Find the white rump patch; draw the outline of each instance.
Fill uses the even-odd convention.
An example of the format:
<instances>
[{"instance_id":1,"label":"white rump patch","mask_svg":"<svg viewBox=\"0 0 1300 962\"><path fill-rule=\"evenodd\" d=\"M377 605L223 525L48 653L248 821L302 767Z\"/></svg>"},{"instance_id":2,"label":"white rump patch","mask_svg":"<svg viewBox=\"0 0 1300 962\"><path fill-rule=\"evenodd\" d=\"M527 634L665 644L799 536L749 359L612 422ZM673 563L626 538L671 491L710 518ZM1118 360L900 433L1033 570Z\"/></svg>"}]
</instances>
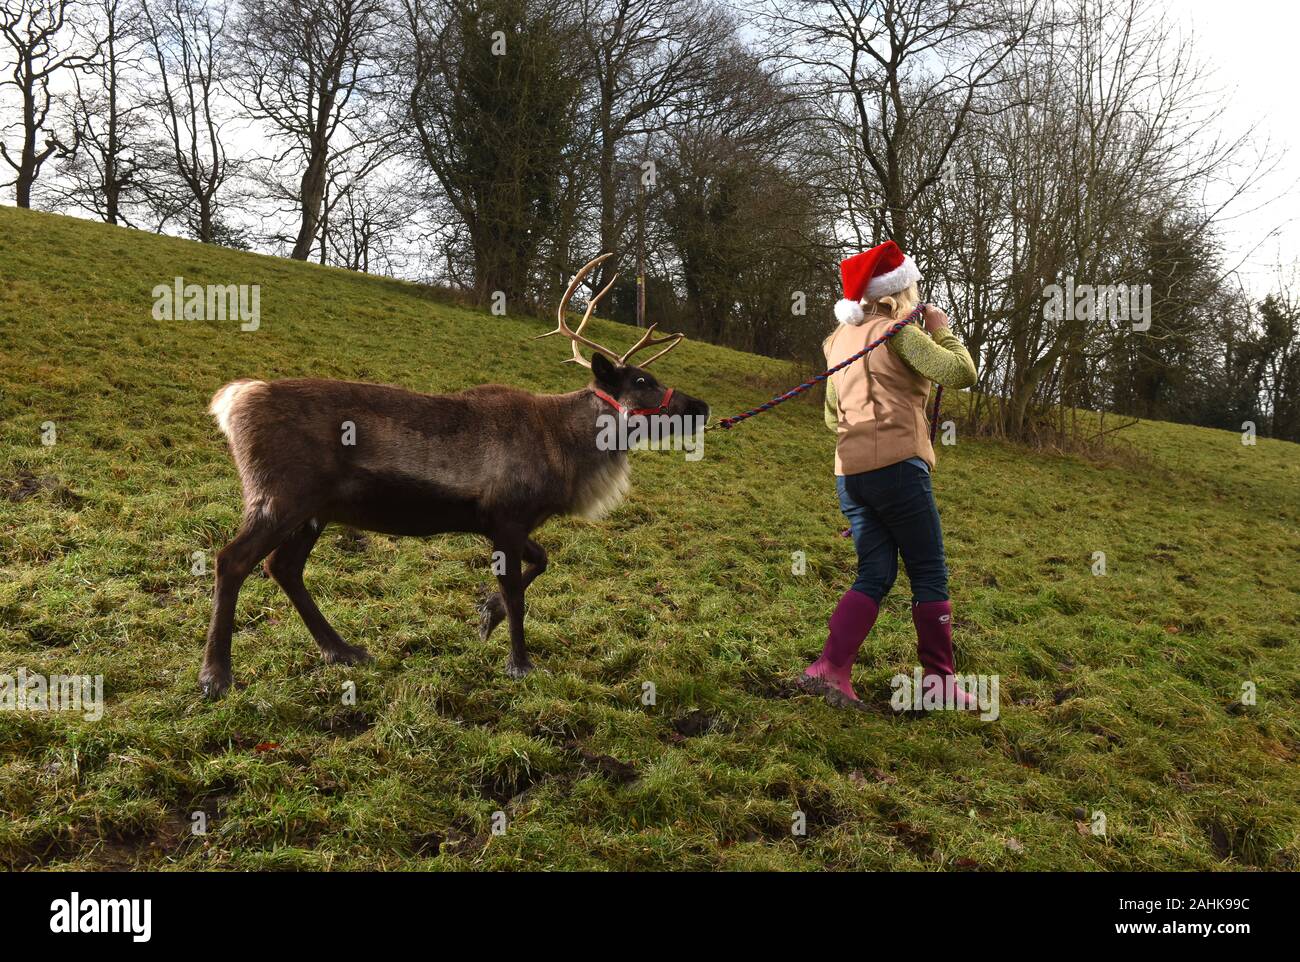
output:
<instances>
[{"instance_id":1,"label":"white rump patch","mask_svg":"<svg viewBox=\"0 0 1300 962\"><path fill-rule=\"evenodd\" d=\"M231 433L231 417L240 401L249 389L266 386L266 382L258 380L241 380L228 383L219 389L213 397L208 409L210 414L215 418L222 433L229 437Z\"/></svg>"}]
</instances>

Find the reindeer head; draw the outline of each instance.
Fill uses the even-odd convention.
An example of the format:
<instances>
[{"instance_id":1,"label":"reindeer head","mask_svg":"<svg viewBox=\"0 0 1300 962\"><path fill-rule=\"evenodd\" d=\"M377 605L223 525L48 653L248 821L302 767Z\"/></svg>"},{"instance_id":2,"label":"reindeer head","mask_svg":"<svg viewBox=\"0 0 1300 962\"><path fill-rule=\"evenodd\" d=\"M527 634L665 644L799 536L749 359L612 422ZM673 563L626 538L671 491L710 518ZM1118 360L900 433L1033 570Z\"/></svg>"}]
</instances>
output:
<instances>
[{"instance_id":1,"label":"reindeer head","mask_svg":"<svg viewBox=\"0 0 1300 962\"><path fill-rule=\"evenodd\" d=\"M584 336L583 332L598 302L613 287L618 275L589 300L583 317L576 329L569 328L565 318L566 308L572 296L587 274L612 254L606 253L589 262L579 270L569 285L557 309L558 328L538 337L562 334L570 339L573 355L565 361L579 364L592 370L593 380L589 387L598 396L620 412L633 416L668 416L664 424L670 433L692 433L708 419L710 409L708 403L662 385L646 368L678 345L684 338L683 333L655 337L656 324L651 324L633 347L621 355ZM628 363L637 352L660 345L666 345L636 367ZM581 353L580 344L593 351L591 361Z\"/></svg>"}]
</instances>

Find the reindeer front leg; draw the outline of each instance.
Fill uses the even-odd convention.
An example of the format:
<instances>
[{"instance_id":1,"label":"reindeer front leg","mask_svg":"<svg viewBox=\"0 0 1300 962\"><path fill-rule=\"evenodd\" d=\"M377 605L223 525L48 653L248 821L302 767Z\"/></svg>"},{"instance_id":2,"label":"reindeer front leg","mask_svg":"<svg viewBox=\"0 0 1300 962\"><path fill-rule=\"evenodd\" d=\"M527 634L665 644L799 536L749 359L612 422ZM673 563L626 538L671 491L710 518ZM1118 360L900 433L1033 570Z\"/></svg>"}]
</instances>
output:
<instances>
[{"instance_id":1,"label":"reindeer front leg","mask_svg":"<svg viewBox=\"0 0 1300 962\"><path fill-rule=\"evenodd\" d=\"M494 630L507 616L507 608L501 592L485 589L484 596L477 607L479 618L480 639L486 641ZM527 538L521 550L522 559L527 565L522 574L522 587L525 592L536 578L547 570L548 557L544 548L534 540Z\"/></svg>"},{"instance_id":2,"label":"reindeer front leg","mask_svg":"<svg viewBox=\"0 0 1300 962\"><path fill-rule=\"evenodd\" d=\"M504 553L504 573L498 576L500 594L504 601L510 629L511 650L506 665L507 674L515 678L521 678L532 670L533 666L527 653L524 632L524 589L521 568L521 546L498 544L496 549Z\"/></svg>"}]
</instances>

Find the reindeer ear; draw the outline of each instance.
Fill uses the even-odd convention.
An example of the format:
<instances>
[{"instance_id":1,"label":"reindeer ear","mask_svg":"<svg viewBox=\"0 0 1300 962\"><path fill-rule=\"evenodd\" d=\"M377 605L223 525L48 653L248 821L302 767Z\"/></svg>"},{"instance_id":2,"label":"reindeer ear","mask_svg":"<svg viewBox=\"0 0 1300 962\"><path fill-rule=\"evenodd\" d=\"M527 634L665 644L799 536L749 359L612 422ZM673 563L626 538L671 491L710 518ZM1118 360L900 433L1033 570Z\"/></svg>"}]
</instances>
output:
<instances>
[{"instance_id":1,"label":"reindeer ear","mask_svg":"<svg viewBox=\"0 0 1300 962\"><path fill-rule=\"evenodd\" d=\"M607 387L616 387L618 379L617 367L599 351L592 354L591 368L596 382Z\"/></svg>"}]
</instances>

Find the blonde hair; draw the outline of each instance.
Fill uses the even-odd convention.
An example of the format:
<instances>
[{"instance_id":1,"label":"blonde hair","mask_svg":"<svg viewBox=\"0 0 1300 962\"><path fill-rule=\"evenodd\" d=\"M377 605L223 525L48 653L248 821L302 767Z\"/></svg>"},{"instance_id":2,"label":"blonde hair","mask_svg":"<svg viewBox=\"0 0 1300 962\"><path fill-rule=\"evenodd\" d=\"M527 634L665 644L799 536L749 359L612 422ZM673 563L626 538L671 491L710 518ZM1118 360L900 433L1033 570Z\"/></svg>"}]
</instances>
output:
<instances>
[{"instance_id":1,"label":"blonde hair","mask_svg":"<svg viewBox=\"0 0 1300 962\"><path fill-rule=\"evenodd\" d=\"M887 317L893 320L902 319L920 303L918 283L914 282L904 290L894 295L886 295L874 300L863 301L862 306L865 316L874 314ZM836 333L832 332L823 340L823 351L829 345Z\"/></svg>"},{"instance_id":2,"label":"blonde hair","mask_svg":"<svg viewBox=\"0 0 1300 962\"><path fill-rule=\"evenodd\" d=\"M893 320L900 320L915 308L920 302L919 289L915 281L904 290L894 295L886 295L874 300L865 302L863 306L864 310L867 314L875 314L887 317Z\"/></svg>"}]
</instances>

